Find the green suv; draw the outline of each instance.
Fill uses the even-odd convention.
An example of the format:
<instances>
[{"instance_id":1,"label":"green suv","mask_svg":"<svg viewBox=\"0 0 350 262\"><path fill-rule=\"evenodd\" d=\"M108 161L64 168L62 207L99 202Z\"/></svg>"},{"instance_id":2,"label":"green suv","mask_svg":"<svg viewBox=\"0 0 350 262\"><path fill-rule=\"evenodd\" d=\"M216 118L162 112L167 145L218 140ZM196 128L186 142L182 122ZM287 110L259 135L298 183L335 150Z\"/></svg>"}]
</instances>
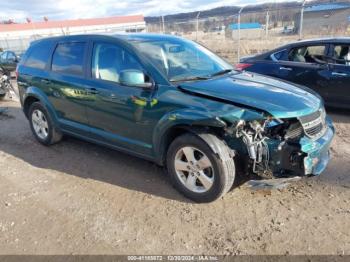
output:
<instances>
[{"instance_id":1,"label":"green suv","mask_svg":"<svg viewBox=\"0 0 350 262\"><path fill-rule=\"evenodd\" d=\"M50 145L60 141L63 135L70 135L132 154L166 167L174 186L187 197L198 202L210 202L224 195L233 186L238 168L245 174L254 173L258 175L278 178L291 176L318 175L325 169L329 159L329 149L334 133L332 122L326 115L322 101L317 94L306 88L256 74L234 71L232 66L199 44L173 36L142 34L113 36L93 35L66 36L41 40L32 43L18 66L18 83L22 107L35 137L41 144Z\"/></svg>"}]
</instances>

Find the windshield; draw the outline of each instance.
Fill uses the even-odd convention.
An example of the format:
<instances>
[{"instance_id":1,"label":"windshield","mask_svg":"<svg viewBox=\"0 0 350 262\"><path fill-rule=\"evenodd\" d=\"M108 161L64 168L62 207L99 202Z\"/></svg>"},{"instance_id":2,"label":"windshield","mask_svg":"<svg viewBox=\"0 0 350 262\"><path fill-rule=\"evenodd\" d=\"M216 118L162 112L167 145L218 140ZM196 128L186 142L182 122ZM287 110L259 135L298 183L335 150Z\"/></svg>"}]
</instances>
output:
<instances>
[{"instance_id":1,"label":"windshield","mask_svg":"<svg viewBox=\"0 0 350 262\"><path fill-rule=\"evenodd\" d=\"M151 61L167 78L170 82L182 81L206 79L212 76L229 72L234 69L232 66L204 47L191 41L176 38L168 39L170 38L162 40L139 40L132 43L138 50L151 60Z\"/></svg>"}]
</instances>

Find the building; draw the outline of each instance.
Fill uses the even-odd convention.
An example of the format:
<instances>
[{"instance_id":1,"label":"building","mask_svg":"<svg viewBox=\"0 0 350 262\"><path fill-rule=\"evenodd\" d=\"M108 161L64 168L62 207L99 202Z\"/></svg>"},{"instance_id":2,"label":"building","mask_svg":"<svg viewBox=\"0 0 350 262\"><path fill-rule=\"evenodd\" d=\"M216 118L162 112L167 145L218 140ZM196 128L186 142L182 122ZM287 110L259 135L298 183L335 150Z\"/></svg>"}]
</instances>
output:
<instances>
[{"instance_id":1,"label":"building","mask_svg":"<svg viewBox=\"0 0 350 262\"><path fill-rule=\"evenodd\" d=\"M102 18L84 19L70 20L54 21L46 20L39 22L17 23L7 24L0 24L0 47L3 49L10 49L16 52L23 52L28 46L31 41L45 37L62 35L96 33L112 34L124 32L141 32L146 30L146 24L142 15L135 15L133 16L111 17Z\"/></svg>"},{"instance_id":2,"label":"building","mask_svg":"<svg viewBox=\"0 0 350 262\"><path fill-rule=\"evenodd\" d=\"M229 29L232 30L232 35L233 39L238 39L238 29L240 29L240 38L243 39L255 39L263 36L263 26L259 23L239 23L241 24L234 23L236 24L231 24L229 25Z\"/></svg>"},{"instance_id":3,"label":"building","mask_svg":"<svg viewBox=\"0 0 350 262\"><path fill-rule=\"evenodd\" d=\"M350 24L350 3L330 3L328 4L321 4L317 5L309 6L304 9L303 30L303 34L320 34L318 35L325 34L329 35L336 34L343 34L347 32L349 28ZM300 12L295 19L295 27L296 31L299 31L300 25Z\"/></svg>"}]
</instances>

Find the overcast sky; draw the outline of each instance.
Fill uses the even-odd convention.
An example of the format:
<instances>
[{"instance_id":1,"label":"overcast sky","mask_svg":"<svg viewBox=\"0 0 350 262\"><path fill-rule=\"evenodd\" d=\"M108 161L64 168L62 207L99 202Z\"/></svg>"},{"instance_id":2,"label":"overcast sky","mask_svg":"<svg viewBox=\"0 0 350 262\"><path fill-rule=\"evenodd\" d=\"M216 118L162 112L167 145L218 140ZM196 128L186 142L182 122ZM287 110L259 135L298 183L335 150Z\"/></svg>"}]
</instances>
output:
<instances>
[{"instance_id":1,"label":"overcast sky","mask_svg":"<svg viewBox=\"0 0 350 262\"><path fill-rule=\"evenodd\" d=\"M155 0L70 0L1 0L0 7L0 20L14 19L17 22L22 22L29 16L33 21L40 20L45 16L53 20L85 18L138 14L142 14L145 16L154 16L170 14L181 12L185 12L208 9L220 6L253 4L267 2L281 2L289 0L215 0Z\"/></svg>"}]
</instances>

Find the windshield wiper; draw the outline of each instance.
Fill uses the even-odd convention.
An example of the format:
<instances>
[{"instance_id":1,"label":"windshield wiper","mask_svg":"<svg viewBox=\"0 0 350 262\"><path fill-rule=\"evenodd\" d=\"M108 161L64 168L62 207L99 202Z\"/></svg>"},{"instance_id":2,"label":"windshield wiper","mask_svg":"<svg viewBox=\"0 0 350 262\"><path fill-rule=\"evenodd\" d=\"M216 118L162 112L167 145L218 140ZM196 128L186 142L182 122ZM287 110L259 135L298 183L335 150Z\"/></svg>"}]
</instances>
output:
<instances>
[{"instance_id":1,"label":"windshield wiper","mask_svg":"<svg viewBox=\"0 0 350 262\"><path fill-rule=\"evenodd\" d=\"M213 77L225 74L230 72L234 70L235 69L225 69L209 75L201 76L193 76L185 78L179 79L171 79L170 82L175 82L188 81L203 80L207 80Z\"/></svg>"},{"instance_id":2,"label":"windshield wiper","mask_svg":"<svg viewBox=\"0 0 350 262\"><path fill-rule=\"evenodd\" d=\"M234 70L232 69L226 69L219 71L210 75L208 75L208 77L212 77L221 75L232 72Z\"/></svg>"},{"instance_id":3,"label":"windshield wiper","mask_svg":"<svg viewBox=\"0 0 350 262\"><path fill-rule=\"evenodd\" d=\"M190 81L203 80L207 80L211 78L208 76L196 76L194 77L190 77L178 79L171 79L170 82L175 82Z\"/></svg>"}]
</instances>

